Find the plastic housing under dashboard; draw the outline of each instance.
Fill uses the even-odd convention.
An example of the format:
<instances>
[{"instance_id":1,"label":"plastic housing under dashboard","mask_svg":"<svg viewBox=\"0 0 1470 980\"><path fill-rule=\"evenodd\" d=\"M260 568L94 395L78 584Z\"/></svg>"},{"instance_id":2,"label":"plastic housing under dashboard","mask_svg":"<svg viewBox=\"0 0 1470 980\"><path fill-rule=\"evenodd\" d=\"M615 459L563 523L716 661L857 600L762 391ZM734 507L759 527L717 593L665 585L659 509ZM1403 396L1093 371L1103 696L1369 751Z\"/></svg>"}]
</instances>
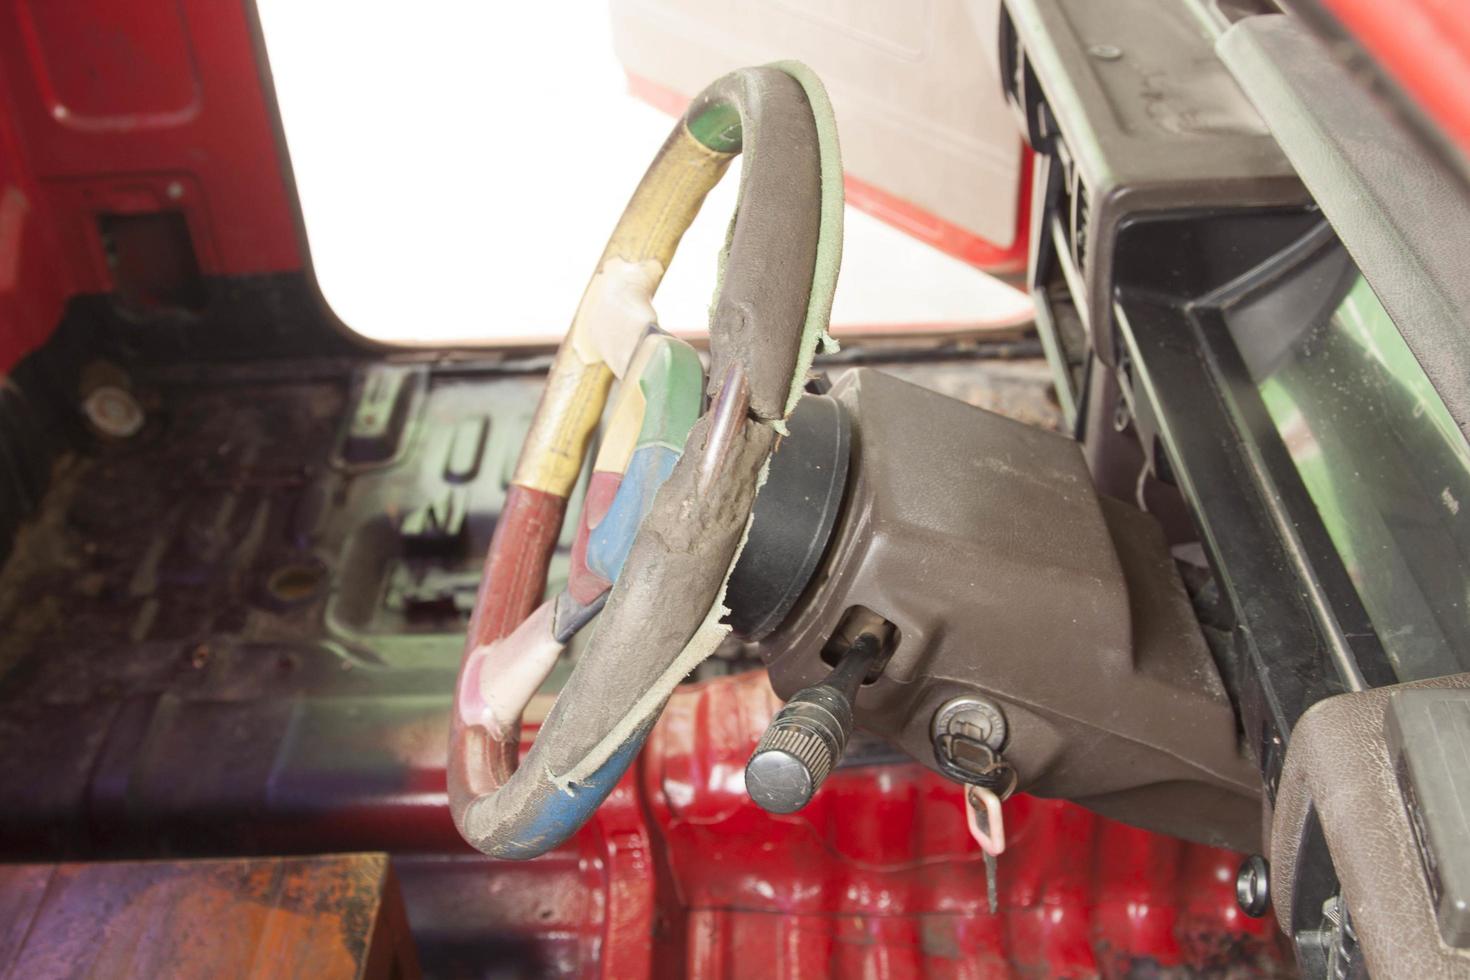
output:
<instances>
[{"instance_id":1,"label":"plastic housing under dashboard","mask_svg":"<svg viewBox=\"0 0 1470 980\"><path fill-rule=\"evenodd\" d=\"M876 370L859 368L838 378L831 393L852 419L854 450L841 520L819 576L779 630L759 646L778 692L786 697L820 680L828 668L818 654L851 608L869 609L897 627L898 639L880 674L859 690L854 706L858 726L887 735L913 757L935 766L930 720L954 697L984 697L1006 713L1005 754L1025 791L1076 801L1128 823L1208 843L1251 849L1259 847L1260 783L1255 767L1240 747L1235 716L1160 529L1151 516L1096 492L1079 446L1069 438L987 412Z\"/></svg>"}]
</instances>

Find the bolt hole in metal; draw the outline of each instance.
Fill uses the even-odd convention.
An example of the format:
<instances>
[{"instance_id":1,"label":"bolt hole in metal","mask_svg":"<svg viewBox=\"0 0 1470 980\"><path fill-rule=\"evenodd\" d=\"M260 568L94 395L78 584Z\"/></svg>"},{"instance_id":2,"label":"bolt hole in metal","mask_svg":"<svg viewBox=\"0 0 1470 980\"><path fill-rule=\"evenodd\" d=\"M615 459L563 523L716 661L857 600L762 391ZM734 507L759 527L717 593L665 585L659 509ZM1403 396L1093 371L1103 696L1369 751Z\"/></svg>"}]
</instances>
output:
<instances>
[{"instance_id":1,"label":"bolt hole in metal","mask_svg":"<svg viewBox=\"0 0 1470 980\"><path fill-rule=\"evenodd\" d=\"M143 427L146 421L144 410L134 396L124 388L114 385L99 385L83 399L82 410L89 423L98 434L111 439L125 439L137 434Z\"/></svg>"}]
</instances>

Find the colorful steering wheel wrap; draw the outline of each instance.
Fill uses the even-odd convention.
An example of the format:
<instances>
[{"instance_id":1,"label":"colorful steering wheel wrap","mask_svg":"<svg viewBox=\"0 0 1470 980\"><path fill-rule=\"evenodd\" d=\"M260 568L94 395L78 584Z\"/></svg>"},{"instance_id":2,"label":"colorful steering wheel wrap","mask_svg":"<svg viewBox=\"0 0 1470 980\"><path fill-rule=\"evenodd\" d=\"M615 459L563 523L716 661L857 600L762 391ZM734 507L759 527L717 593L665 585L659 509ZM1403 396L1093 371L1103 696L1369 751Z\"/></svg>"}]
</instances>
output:
<instances>
[{"instance_id":1,"label":"colorful steering wheel wrap","mask_svg":"<svg viewBox=\"0 0 1470 980\"><path fill-rule=\"evenodd\" d=\"M491 543L458 681L450 740L448 787L451 811L463 836L477 848L501 858L529 858L553 848L581 826L625 771L676 684L729 633L722 623L724 588L745 536L757 488L826 329L841 250L842 174L831 107L819 81L802 65L789 63L733 72L696 97L646 173L609 241L551 369ZM736 153L744 153L740 194L720 268L722 277L711 309L709 382L692 347L657 330L651 299L681 237L711 187ZM538 606L565 509L614 376L624 379L591 475L567 592ZM574 631L595 617L594 633L553 705L523 765L518 765L521 714Z\"/></svg>"},{"instance_id":2,"label":"colorful steering wheel wrap","mask_svg":"<svg viewBox=\"0 0 1470 980\"><path fill-rule=\"evenodd\" d=\"M654 497L683 453L684 442L704 407L704 371L693 345L659 331L651 331L638 346L629 373L612 407L588 484L578 533L573 548L568 593L579 607L591 607L611 586L621 570L641 522L653 505Z\"/></svg>"}]
</instances>

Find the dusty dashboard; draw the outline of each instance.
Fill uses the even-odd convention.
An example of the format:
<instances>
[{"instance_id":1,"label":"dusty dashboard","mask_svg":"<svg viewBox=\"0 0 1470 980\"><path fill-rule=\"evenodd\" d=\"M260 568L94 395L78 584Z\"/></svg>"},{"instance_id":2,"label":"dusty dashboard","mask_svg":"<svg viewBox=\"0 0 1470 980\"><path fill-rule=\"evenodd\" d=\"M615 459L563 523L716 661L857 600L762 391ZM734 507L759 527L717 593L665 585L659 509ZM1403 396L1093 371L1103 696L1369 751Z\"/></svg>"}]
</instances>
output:
<instances>
[{"instance_id":1,"label":"dusty dashboard","mask_svg":"<svg viewBox=\"0 0 1470 980\"><path fill-rule=\"evenodd\" d=\"M1063 405L1099 486L1150 511L1164 523L1266 789L1269 868L1242 869L1242 901L1257 915L1274 905L1308 975L1408 975L1466 969L1463 782L1443 760L1466 746L1465 592L1470 546L1459 505L1467 486L1464 314L1463 233L1469 213L1463 187L1298 19L1207 4L1149 5L1134 18L1080 4L1007 0L1001 31L1006 90L1038 158L1029 285Z\"/></svg>"}]
</instances>

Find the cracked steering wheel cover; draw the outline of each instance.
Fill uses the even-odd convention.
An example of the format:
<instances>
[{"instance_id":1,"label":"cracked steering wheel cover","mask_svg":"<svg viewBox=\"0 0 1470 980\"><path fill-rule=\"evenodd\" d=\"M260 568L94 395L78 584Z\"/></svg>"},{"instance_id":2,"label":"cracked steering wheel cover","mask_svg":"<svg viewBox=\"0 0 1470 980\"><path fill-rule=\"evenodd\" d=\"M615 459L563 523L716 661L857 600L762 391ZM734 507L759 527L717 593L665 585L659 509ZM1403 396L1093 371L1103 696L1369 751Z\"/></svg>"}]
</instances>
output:
<instances>
[{"instance_id":1,"label":"cracked steering wheel cover","mask_svg":"<svg viewBox=\"0 0 1470 980\"><path fill-rule=\"evenodd\" d=\"M487 832L472 842L498 857L528 857L541 853L574 832L609 791L626 766L609 766L621 756L629 761L667 698L667 692L640 712L636 708L647 692L660 688L666 672L702 624L712 602L716 601L745 530L759 477L777 436L769 425L747 425L727 464L726 479L702 499L694 489L702 448L686 452L658 494L595 628L594 636L547 717L527 757L515 775L497 793L477 798L466 814L466 827ZM702 419L690 436L690 447L701 444L708 422ZM611 749L598 759L599 743ZM565 777L579 769L584 771L573 781Z\"/></svg>"},{"instance_id":2,"label":"cracked steering wheel cover","mask_svg":"<svg viewBox=\"0 0 1470 980\"><path fill-rule=\"evenodd\" d=\"M720 266L722 274L710 317L711 394L715 393L732 362L744 363L750 385L750 410L758 419L785 419L795 368L799 363L821 229L821 169L818 133L810 103L801 82L778 68L731 73L713 84L692 103L685 118L692 120L725 106L740 113L743 158L739 205L732 221Z\"/></svg>"},{"instance_id":3,"label":"cracked steering wheel cover","mask_svg":"<svg viewBox=\"0 0 1470 980\"><path fill-rule=\"evenodd\" d=\"M785 67L740 70L716 82L692 104L680 126L716 106L737 111L745 159L739 202L722 263L722 282L711 311L712 395L730 362L743 363L751 386L751 420L740 432L714 487L702 497L695 489L709 420L697 423L671 476L659 491L595 628L595 634L549 714L525 762L498 789L475 796L456 815L461 831L477 848L499 857L532 858L561 842L583 824L625 771L674 687L729 629L719 625L726 582L745 538L754 499L789 407L794 405L816 345L824 336L840 252L841 218L841 177L829 104L814 77ZM477 783L473 773L451 773L451 781Z\"/></svg>"}]
</instances>

